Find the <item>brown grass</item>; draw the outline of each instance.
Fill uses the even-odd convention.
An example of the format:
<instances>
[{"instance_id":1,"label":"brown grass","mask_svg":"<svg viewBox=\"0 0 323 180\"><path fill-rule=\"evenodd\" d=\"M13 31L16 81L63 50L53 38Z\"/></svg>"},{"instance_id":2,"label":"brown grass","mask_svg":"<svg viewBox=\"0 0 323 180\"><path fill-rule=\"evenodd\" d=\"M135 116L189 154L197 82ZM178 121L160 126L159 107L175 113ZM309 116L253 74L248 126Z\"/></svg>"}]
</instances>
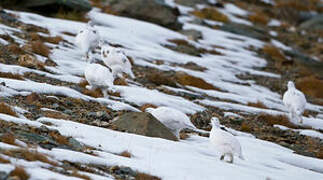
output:
<instances>
[{"instance_id":1,"label":"brown grass","mask_svg":"<svg viewBox=\"0 0 323 180\"><path fill-rule=\"evenodd\" d=\"M146 112L144 111L148 108L156 108L158 107L152 104L145 104L141 106L140 109L141 111Z\"/></svg>"},{"instance_id":2,"label":"brown grass","mask_svg":"<svg viewBox=\"0 0 323 180\"><path fill-rule=\"evenodd\" d=\"M225 22L229 22L229 18L225 15L218 11L217 9L213 8L205 8L201 10L196 10L192 12L192 14L202 19L208 19L216 21Z\"/></svg>"},{"instance_id":3,"label":"brown grass","mask_svg":"<svg viewBox=\"0 0 323 180\"><path fill-rule=\"evenodd\" d=\"M78 173L75 169L70 175L71 176L72 176L86 180L91 180L91 178L89 176Z\"/></svg>"},{"instance_id":4,"label":"brown grass","mask_svg":"<svg viewBox=\"0 0 323 180\"><path fill-rule=\"evenodd\" d=\"M180 132L180 136L179 136L181 140L184 140L190 137L187 133L183 132Z\"/></svg>"},{"instance_id":5,"label":"brown grass","mask_svg":"<svg viewBox=\"0 0 323 180\"><path fill-rule=\"evenodd\" d=\"M26 100L28 104L32 104L36 101L39 101L40 100L40 96L36 93L34 92L30 94L31 95L26 96Z\"/></svg>"},{"instance_id":6,"label":"brown grass","mask_svg":"<svg viewBox=\"0 0 323 180\"><path fill-rule=\"evenodd\" d=\"M252 132L253 130L253 129L248 123L244 122L242 122L240 129L241 131L248 132Z\"/></svg>"},{"instance_id":7,"label":"brown grass","mask_svg":"<svg viewBox=\"0 0 323 180\"><path fill-rule=\"evenodd\" d=\"M24 79L23 76L19 75L20 74L15 74L4 72L0 72L0 77L12 79L23 80Z\"/></svg>"},{"instance_id":8,"label":"brown grass","mask_svg":"<svg viewBox=\"0 0 323 180\"><path fill-rule=\"evenodd\" d=\"M17 113L7 104L3 102L1 103L0 104L0 113L6 114L9 115L16 117L18 117Z\"/></svg>"},{"instance_id":9,"label":"brown grass","mask_svg":"<svg viewBox=\"0 0 323 180\"><path fill-rule=\"evenodd\" d=\"M51 131L49 134L54 140L60 144L65 144L65 145L69 144L69 139L66 137L61 135L57 132Z\"/></svg>"},{"instance_id":10,"label":"brown grass","mask_svg":"<svg viewBox=\"0 0 323 180\"><path fill-rule=\"evenodd\" d=\"M10 162L10 161L6 159L5 159L0 156L0 163L5 164L11 163Z\"/></svg>"},{"instance_id":11,"label":"brown grass","mask_svg":"<svg viewBox=\"0 0 323 180\"><path fill-rule=\"evenodd\" d=\"M46 117L57 119L68 119L69 117L69 116L63 113L55 111L47 110L49 111L43 111L43 115Z\"/></svg>"},{"instance_id":12,"label":"brown grass","mask_svg":"<svg viewBox=\"0 0 323 180\"><path fill-rule=\"evenodd\" d=\"M126 85L128 85L127 81L123 78L116 78L114 81L114 85L128 86Z\"/></svg>"},{"instance_id":13,"label":"brown grass","mask_svg":"<svg viewBox=\"0 0 323 180\"><path fill-rule=\"evenodd\" d=\"M135 180L161 180L161 178L154 176L144 173L141 173L137 172L137 174L135 178Z\"/></svg>"},{"instance_id":14,"label":"brown grass","mask_svg":"<svg viewBox=\"0 0 323 180\"><path fill-rule=\"evenodd\" d=\"M25 149L10 149L12 150L7 150L2 153L4 154L13 157L20 158L24 159L28 161L38 161L53 165L54 166L58 165L55 162L51 161L43 154L36 151L30 150L32 151Z\"/></svg>"},{"instance_id":15,"label":"brown grass","mask_svg":"<svg viewBox=\"0 0 323 180\"><path fill-rule=\"evenodd\" d=\"M33 56L28 54L23 55L19 56L18 62L20 66L24 66L25 67L37 69L44 70L45 68L44 69L44 64L36 59L37 58Z\"/></svg>"},{"instance_id":16,"label":"brown grass","mask_svg":"<svg viewBox=\"0 0 323 180\"><path fill-rule=\"evenodd\" d=\"M15 139L14 135L10 133L7 133L2 136L1 137L1 141L8 144L15 145Z\"/></svg>"},{"instance_id":17,"label":"brown grass","mask_svg":"<svg viewBox=\"0 0 323 180\"><path fill-rule=\"evenodd\" d=\"M24 50L21 48L20 48L18 44L12 43L14 44L9 44L7 47L10 52L16 55L18 54L19 55L24 53Z\"/></svg>"},{"instance_id":18,"label":"brown grass","mask_svg":"<svg viewBox=\"0 0 323 180\"><path fill-rule=\"evenodd\" d=\"M257 24L267 25L268 21L269 23L270 18L264 13L260 11L256 11L256 12L248 16L248 19L252 22L253 22Z\"/></svg>"},{"instance_id":19,"label":"brown grass","mask_svg":"<svg viewBox=\"0 0 323 180\"><path fill-rule=\"evenodd\" d=\"M309 76L303 78L297 79L296 83L296 87L307 95L312 97L319 98L323 98L323 80L318 78L314 76Z\"/></svg>"},{"instance_id":20,"label":"brown grass","mask_svg":"<svg viewBox=\"0 0 323 180\"><path fill-rule=\"evenodd\" d=\"M43 41L48 42L54 44L59 44L62 40L63 42L63 38L60 36L56 36L52 37L43 37Z\"/></svg>"},{"instance_id":21,"label":"brown grass","mask_svg":"<svg viewBox=\"0 0 323 180\"><path fill-rule=\"evenodd\" d=\"M317 157L318 158L323 159L323 147L320 147L320 148L316 155Z\"/></svg>"},{"instance_id":22,"label":"brown grass","mask_svg":"<svg viewBox=\"0 0 323 180\"><path fill-rule=\"evenodd\" d=\"M285 126L291 128L298 128L297 126L290 122L288 117L285 115L274 115L262 113L261 114L257 116L256 120L264 121L266 123L271 126L275 125L276 124Z\"/></svg>"},{"instance_id":23,"label":"brown grass","mask_svg":"<svg viewBox=\"0 0 323 180\"><path fill-rule=\"evenodd\" d=\"M99 97L103 97L103 95L100 89L92 90L85 89L81 92L84 94L92 97L99 98Z\"/></svg>"},{"instance_id":24,"label":"brown grass","mask_svg":"<svg viewBox=\"0 0 323 180\"><path fill-rule=\"evenodd\" d=\"M185 73L186 72L177 72L175 76L177 82L182 85L187 86L192 86L197 87L203 89L207 89L207 90L211 89L212 90L216 90L220 91L221 90L217 88L203 80L203 79L196 77L190 75Z\"/></svg>"},{"instance_id":25,"label":"brown grass","mask_svg":"<svg viewBox=\"0 0 323 180\"><path fill-rule=\"evenodd\" d=\"M81 83L80 81L78 85L82 88L86 88L87 84L88 86L89 84L86 80L82 80Z\"/></svg>"},{"instance_id":26,"label":"brown grass","mask_svg":"<svg viewBox=\"0 0 323 180\"><path fill-rule=\"evenodd\" d=\"M13 170L9 173L9 177L19 177L17 178L15 179L24 180L28 180L30 176L24 169L24 168L16 166L14 170Z\"/></svg>"},{"instance_id":27,"label":"brown grass","mask_svg":"<svg viewBox=\"0 0 323 180\"><path fill-rule=\"evenodd\" d=\"M131 156L132 156L130 152L126 151L123 151L123 152L118 155L129 158L131 158Z\"/></svg>"},{"instance_id":28,"label":"brown grass","mask_svg":"<svg viewBox=\"0 0 323 180\"><path fill-rule=\"evenodd\" d=\"M298 0L276 0L276 7L279 8L292 8L299 11L307 11L314 10L316 9L316 5L318 1L312 0L311 1L305 0L300 1Z\"/></svg>"},{"instance_id":29,"label":"brown grass","mask_svg":"<svg viewBox=\"0 0 323 180\"><path fill-rule=\"evenodd\" d=\"M263 50L263 52L274 60L280 62L282 62L286 60L285 56L284 56L283 52L279 51L281 50L276 47L272 45L267 44L267 45L264 46L262 50Z\"/></svg>"},{"instance_id":30,"label":"brown grass","mask_svg":"<svg viewBox=\"0 0 323 180\"><path fill-rule=\"evenodd\" d=\"M32 51L37 54L41 55L45 57L48 57L50 53L50 51L49 47L45 45L42 41L38 40L36 41L32 41L31 44Z\"/></svg>"},{"instance_id":31,"label":"brown grass","mask_svg":"<svg viewBox=\"0 0 323 180\"><path fill-rule=\"evenodd\" d=\"M263 102L257 101L256 103L250 102L249 101L247 105L250 106L264 109L268 109L269 108L262 103Z\"/></svg>"}]
</instances>

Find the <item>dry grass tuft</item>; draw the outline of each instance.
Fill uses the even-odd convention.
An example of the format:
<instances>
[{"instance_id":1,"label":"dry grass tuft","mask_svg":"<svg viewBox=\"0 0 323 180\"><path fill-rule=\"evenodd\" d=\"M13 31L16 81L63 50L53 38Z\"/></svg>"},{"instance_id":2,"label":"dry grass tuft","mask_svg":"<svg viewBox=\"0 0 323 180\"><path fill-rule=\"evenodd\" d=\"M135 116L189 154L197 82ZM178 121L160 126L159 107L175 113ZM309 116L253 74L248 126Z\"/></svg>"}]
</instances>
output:
<instances>
[{"instance_id":1,"label":"dry grass tuft","mask_svg":"<svg viewBox=\"0 0 323 180\"><path fill-rule=\"evenodd\" d=\"M264 109L268 109L269 108L262 103L263 102L257 101L256 103L250 102L249 101L247 105L250 106Z\"/></svg>"},{"instance_id":2,"label":"dry grass tuft","mask_svg":"<svg viewBox=\"0 0 323 180\"><path fill-rule=\"evenodd\" d=\"M30 68L44 70L45 68L43 63L37 60L34 56L27 54L19 56L18 62L20 66L22 66Z\"/></svg>"},{"instance_id":3,"label":"dry grass tuft","mask_svg":"<svg viewBox=\"0 0 323 180\"><path fill-rule=\"evenodd\" d=\"M43 111L43 115L46 117L57 119L68 119L69 117L69 116L63 113L57 111L53 111L49 110L47 111Z\"/></svg>"},{"instance_id":4,"label":"dry grass tuft","mask_svg":"<svg viewBox=\"0 0 323 180\"><path fill-rule=\"evenodd\" d=\"M281 50L276 47L272 45L267 44L267 46L266 44L263 48L263 52L274 60L280 62L282 62L286 60L285 56L284 56L283 52L279 51Z\"/></svg>"},{"instance_id":5,"label":"dry grass tuft","mask_svg":"<svg viewBox=\"0 0 323 180\"><path fill-rule=\"evenodd\" d=\"M127 81L123 78L116 78L114 81L114 85L128 86L128 85Z\"/></svg>"},{"instance_id":6,"label":"dry grass tuft","mask_svg":"<svg viewBox=\"0 0 323 180\"><path fill-rule=\"evenodd\" d=\"M316 78L318 77L313 76L310 76L298 79L297 79L296 83L296 87L307 95L312 97L319 98L323 98L323 80Z\"/></svg>"},{"instance_id":7,"label":"dry grass tuft","mask_svg":"<svg viewBox=\"0 0 323 180\"><path fill-rule=\"evenodd\" d=\"M256 120L263 121L269 125L272 126L276 124L285 126L291 128L299 128L291 122L290 122L288 117L285 115L274 115L262 113L256 117Z\"/></svg>"},{"instance_id":8,"label":"dry grass tuft","mask_svg":"<svg viewBox=\"0 0 323 180\"><path fill-rule=\"evenodd\" d=\"M40 100L40 96L36 93L34 92L30 94L31 95L26 96L26 100L28 104L33 104L35 102Z\"/></svg>"},{"instance_id":9,"label":"dry grass tuft","mask_svg":"<svg viewBox=\"0 0 323 180\"><path fill-rule=\"evenodd\" d=\"M85 89L81 92L84 94L92 97L99 98L99 97L103 97L103 95L100 89L92 90Z\"/></svg>"},{"instance_id":10,"label":"dry grass tuft","mask_svg":"<svg viewBox=\"0 0 323 180\"><path fill-rule=\"evenodd\" d=\"M264 13L260 11L256 11L256 12L248 16L248 19L252 22L253 22L257 24L267 25L268 21L269 23L270 18Z\"/></svg>"},{"instance_id":11,"label":"dry grass tuft","mask_svg":"<svg viewBox=\"0 0 323 180\"><path fill-rule=\"evenodd\" d=\"M0 77L12 79L23 80L24 79L23 76L19 75L20 74L15 74L4 72L0 72Z\"/></svg>"},{"instance_id":12,"label":"dry grass tuft","mask_svg":"<svg viewBox=\"0 0 323 180\"><path fill-rule=\"evenodd\" d=\"M70 175L71 176L79 178L86 180L91 180L91 178L89 176L78 173L75 169Z\"/></svg>"},{"instance_id":13,"label":"dry grass tuft","mask_svg":"<svg viewBox=\"0 0 323 180\"><path fill-rule=\"evenodd\" d=\"M24 159L28 161L38 161L53 165L53 166L57 166L57 163L54 162L49 160L45 155L36 151L30 150L32 151L25 149L10 149L12 150L7 150L2 153L5 154L5 155L13 157L20 158Z\"/></svg>"},{"instance_id":14,"label":"dry grass tuft","mask_svg":"<svg viewBox=\"0 0 323 180\"><path fill-rule=\"evenodd\" d=\"M183 132L182 133L181 131L179 136L181 140L184 140L190 137L187 133Z\"/></svg>"},{"instance_id":15,"label":"dry grass tuft","mask_svg":"<svg viewBox=\"0 0 323 180\"><path fill-rule=\"evenodd\" d=\"M49 134L54 140L60 144L63 144L68 145L69 143L69 139L66 137L61 135L57 132L51 131Z\"/></svg>"},{"instance_id":16,"label":"dry grass tuft","mask_svg":"<svg viewBox=\"0 0 323 180\"><path fill-rule=\"evenodd\" d=\"M19 167L17 166L16 168L9 173L9 177L15 177L17 178L12 178L12 179L27 180L28 180L30 176L24 169L25 168Z\"/></svg>"},{"instance_id":17,"label":"dry grass tuft","mask_svg":"<svg viewBox=\"0 0 323 180\"><path fill-rule=\"evenodd\" d=\"M316 155L317 158L323 159L323 147L320 147L320 148Z\"/></svg>"},{"instance_id":18,"label":"dry grass tuft","mask_svg":"<svg viewBox=\"0 0 323 180\"><path fill-rule=\"evenodd\" d=\"M9 115L16 117L18 117L17 113L7 104L3 102L1 103L0 104L0 113L6 114Z\"/></svg>"},{"instance_id":19,"label":"dry grass tuft","mask_svg":"<svg viewBox=\"0 0 323 180\"><path fill-rule=\"evenodd\" d=\"M1 137L1 141L8 144L15 145L17 145L15 143L15 139L14 135L10 133L7 133L2 136Z\"/></svg>"},{"instance_id":20,"label":"dry grass tuft","mask_svg":"<svg viewBox=\"0 0 323 180\"><path fill-rule=\"evenodd\" d=\"M184 72L177 72L175 76L177 82L182 85L185 86L192 86L203 89L212 90L216 90L220 91L221 90L215 87L211 84L208 83L202 79L197 77L192 76Z\"/></svg>"},{"instance_id":21,"label":"dry grass tuft","mask_svg":"<svg viewBox=\"0 0 323 180\"><path fill-rule=\"evenodd\" d=\"M8 50L12 53L16 55L20 55L24 53L24 51L21 47L20 48L18 44L12 43L14 44L9 44L7 47Z\"/></svg>"},{"instance_id":22,"label":"dry grass tuft","mask_svg":"<svg viewBox=\"0 0 323 180\"><path fill-rule=\"evenodd\" d=\"M251 125L245 122L242 122L240 129L241 131L248 132L252 132L253 130L254 129L250 126Z\"/></svg>"},{"instance_id":23,"label":"dry grass tuft","mask_svg":"<svg viewBox=\"0 0 323 180\"><path fill-rule=\"evenodd\" d=\"M42 37L43 41L48 42L54 44L59 44L62 40L63 42L63 38L60 36L57 36L53 37Z\"/></svg>"},{"instance_id":24,"label":"dry grass tuft","mask_svg":"<svg viewBox=\"0 0 323 180\"><path fill-rule=\"evenodd\" d=\"M37 54L41 55L45 57L48 57L50 53L50 51L49 47L46 46L42 41L38 40L36 41L32 41L31 44L32 51Z\"/></svg>"},{"instance_id":25,"label":"dry grass tuft","mask_svg":"<svg viewBox=\"0 0 323 180\"><path fill-rule=\"evenodd\" d=\"M88 86L89 84L86 80L82 80L81 83L80 81L78 85L82 88L86 88L87 84Z\"/></svg>"},{"instance_id":26,"label":"dry grass tuft","mask_svg":"<svg viewBox=\"0 0 323 180\"><path fill-rule=\"evenodd\" d=\"M224 23L229 22L229 18L225 15L218 11L217 9L213 8L205 8L201 10L196 10L192 12L192 14L202 19L208 19L216 21L224 22L226 22Z\"/></svg>"},{"instance_id":27,"label":"dry grass tuft","mask_svg":"<svg viewBox=\"0 0 323 180\"><path fill-rule=\"evenodd\" d=\"M144 111L148 108L156 108L158 107L152 104L145 104L141 106L140 109L141 111L146 112Z\"/></svg>"},{"instance_id":28,"label":"dry grass tuft","mask_svg":"<svg viewBox=\"0 0 323 180\"><path fill-rule=\"evenodd\" d=\"M135 180L161 180L161 178L154 176L144 173L141 173L137 172L137 174L135 178Z\"/></svg>"},{"instance_id":29,"label":"dry grass tuft","mask_svg":"<svg viewBox=\"0 0 323 180\"><path fill-rule=\"evenodd\" d=\"M6 159L5 159L0 156L0 164L6 164L10 163L10 161Z\"/></svg>"},{"instance_id":30,"label":"dry grass tuft","mask_svg":"<svg viewBox=\"0 0 323 180\"><path fill-rule=\"evenodd\" d=\"M129 158L131 158L131 156L132 156L130 152L126 151L123 151L123 152L118 155Z\"/></svg>"}]
</instances>

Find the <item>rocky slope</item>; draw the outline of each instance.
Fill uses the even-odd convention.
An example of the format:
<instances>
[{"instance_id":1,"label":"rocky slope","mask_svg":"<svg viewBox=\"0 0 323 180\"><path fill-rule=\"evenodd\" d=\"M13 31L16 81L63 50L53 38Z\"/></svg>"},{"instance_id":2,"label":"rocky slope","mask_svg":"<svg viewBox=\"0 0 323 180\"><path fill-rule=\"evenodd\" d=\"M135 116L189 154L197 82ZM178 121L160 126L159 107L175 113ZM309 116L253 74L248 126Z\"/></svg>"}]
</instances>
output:
<instances>
[{"instance_id":1,"label":"rocky slope","mask_svg":"<svg viewBox=\"0 0 323 180\"><path fill-rule=\"evenodd\" d=\"M270 0L217 1L197 0L158 0L112 1L92 1L93 9L82 18L80 12L63 9L58 12L39 12L33 8L23 9L27 12L8 10L13 7L8 5L0 13L0 179L160 179L274 179L302 179L310 177L317 180L323 177L323 119L322 18L322 1L309 0L305 2ZM132 62L136 79L125 78L115 81L117 91L104 98L100 92L86 90L83 72L86 64L73 42L78 31L86 25L86 20L92 20L102 38L112 45L123 49ZM133 114L129 112L142 112L148 107L169 106L185 112L197 128L210 130L210 118L216 115L227 130L239 138L246 160L238 160L232 165L218 161L216 150L208 145L207 135L187 130L183 131L180 140L174 141L175 137L147 113ZM304 115L304 124L293 123L288 120L286 110L280 98L289 80L294 80L298 88L304 92L309 102ZM113 118L121 118L123 123L112 123ZM93 58L100 61L99 48ZM232 168L238 172L232 174Z\"/></svg>"}]
</instances>

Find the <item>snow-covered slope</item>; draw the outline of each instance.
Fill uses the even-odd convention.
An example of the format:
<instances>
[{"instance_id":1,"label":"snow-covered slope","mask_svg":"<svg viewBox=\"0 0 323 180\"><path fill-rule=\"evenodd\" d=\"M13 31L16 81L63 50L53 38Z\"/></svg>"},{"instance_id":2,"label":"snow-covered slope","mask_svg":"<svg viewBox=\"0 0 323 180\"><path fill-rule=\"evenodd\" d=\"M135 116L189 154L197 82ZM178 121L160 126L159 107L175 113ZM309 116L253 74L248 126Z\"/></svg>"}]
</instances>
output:
<instances>
[{"instance_id":1,"label":"snow-covered slope","mask_svg":"<svg viewBox=\"0 0 323 180\"><path fill-rule=\"evenodd\" d=\"M204 98L193 101L155 89L150 89L137 82L130 81L128 86L116 86L116 90L120 93L120 97L93 98L67 86L61 86L30 80L16 80L4 78L0 78L0 82L4 82L6 87L0 86L0 97L25 96L33 92L55 96L69 97L98 102L116 111L122 110L139 111L138 107L145 104L149 104L172 107L191 115L204 110L209 106L215 107L222 110L244 112L250 114L264 113L273 114L287 114L287 109L283 106L281 95L257 84L255 81L238 79L239 74L248 74L272 78L280 78L280 75L259 70L267 64L266 60L259 57L250 47L257 49L262 48L266 43L259 40L187 22L183 16L184 29L194 29L202 32L203 38L197 42L190 40L185 36L177 32L149 23L132 19L102 13L97 9L90 11L88 17L95 23L101 37L110 43L120 45L128 56L132 57L135 66L149 67L163 71L182 71L192 76L197 77L214 86L215 90L207 90L191 86L183 86L177 90L199 95ZM293 151L273 143L257 139L253 137L237 136L246 160L238 160L233 164L228 164L220 161L216 149L208 145L208 138L192 135L187 139L176 142L114 131L109 129L91 126L67 120L63 120L41 117L34 121L22 116L18 118L6 115L0 113L0 119L10 122L35 127L45 126L49 128L58 130L62 135L73 138L89 147L94 147L94 155L63 149L54 148L49 150L38 147L32 148L45 154L59 164L66 161L89 165L95 165L109 167L114 165L131 167L132 169L159 177L163 179L185 179L189 180L204 179L304 179L323 179L323 160L297 155ZM27 24L33 24L48 29L51 36L60 35L65 41L57 45L46 43L52 48L50 58L58 65L54 67L45 66L47 72L14 65L0 64L0 71L23 75L28 72L69 83L81 83L86 62L82 60L80 51L73 44L75 36L70 35L77 33L86 23L50 18L31 13L8 11L18 16L19 20ZM49 171L52 165L41 162L32 163L0 154L2 158L9 159L11 164L0 164L0 169L9 172L17 165L24 166L33 179L78 179ZM180 39L185 40L195 47L218 51L222 55L204 54L200 57L185 54L170 50L164 45L175 45L167 40ZM14 34L19 30L1 24L0 33L8 34L14 38L16 42L22 45L27 41ZM314 129L323 129L323 118L304 117L304 124L310 126ZM244 11L232 6L226 6L225 13L236 18L235 14L242 16L247 15ZM99 174L82 172L93 179L105 179L114 177L103 173ZM201 71L194 70L179 66L191 62L207 70ZM309 103L307 109L322 115L323 107ZM248 103L262 102L268 109L247 106ZM21 148L0 142L0 149ZM132 158L127 158L116 155L125 151L131 152ZM38 56L39 61L45 61L46 57ZM97 52L94 58L101 58ZM1 44L9 43L2 39ZM161 59L162 64L154 63ZM168 88L175 93L175 88Z\"/></svg>"}]
</instances>

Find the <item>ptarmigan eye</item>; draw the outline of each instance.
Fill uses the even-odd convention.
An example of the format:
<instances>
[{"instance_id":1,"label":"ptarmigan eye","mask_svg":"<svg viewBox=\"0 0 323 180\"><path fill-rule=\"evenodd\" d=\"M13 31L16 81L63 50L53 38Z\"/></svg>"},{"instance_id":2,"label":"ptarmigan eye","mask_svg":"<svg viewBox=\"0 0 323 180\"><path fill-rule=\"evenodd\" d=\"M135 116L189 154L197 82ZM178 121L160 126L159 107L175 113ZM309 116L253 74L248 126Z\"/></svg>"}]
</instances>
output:
<instances>
[{"instance_id":1,"label":"ptarmigan eye","mask_svg":"<svg viewBox=\"0 0 323 180\"><path fill-rule=\"evenodd\" d=\"M81 30L80 33L83 33L83 30Z\"/></svg>"},{"instance_id":2,"label":"ptarmigan eye","mask_svg":"<svg viewBox=\"0 0 323 180\"><path fill-rule=\"evenodd\" d=\"M98 32L95 30L92 32L95 34Z\"/></svg>"}]
</instances>

